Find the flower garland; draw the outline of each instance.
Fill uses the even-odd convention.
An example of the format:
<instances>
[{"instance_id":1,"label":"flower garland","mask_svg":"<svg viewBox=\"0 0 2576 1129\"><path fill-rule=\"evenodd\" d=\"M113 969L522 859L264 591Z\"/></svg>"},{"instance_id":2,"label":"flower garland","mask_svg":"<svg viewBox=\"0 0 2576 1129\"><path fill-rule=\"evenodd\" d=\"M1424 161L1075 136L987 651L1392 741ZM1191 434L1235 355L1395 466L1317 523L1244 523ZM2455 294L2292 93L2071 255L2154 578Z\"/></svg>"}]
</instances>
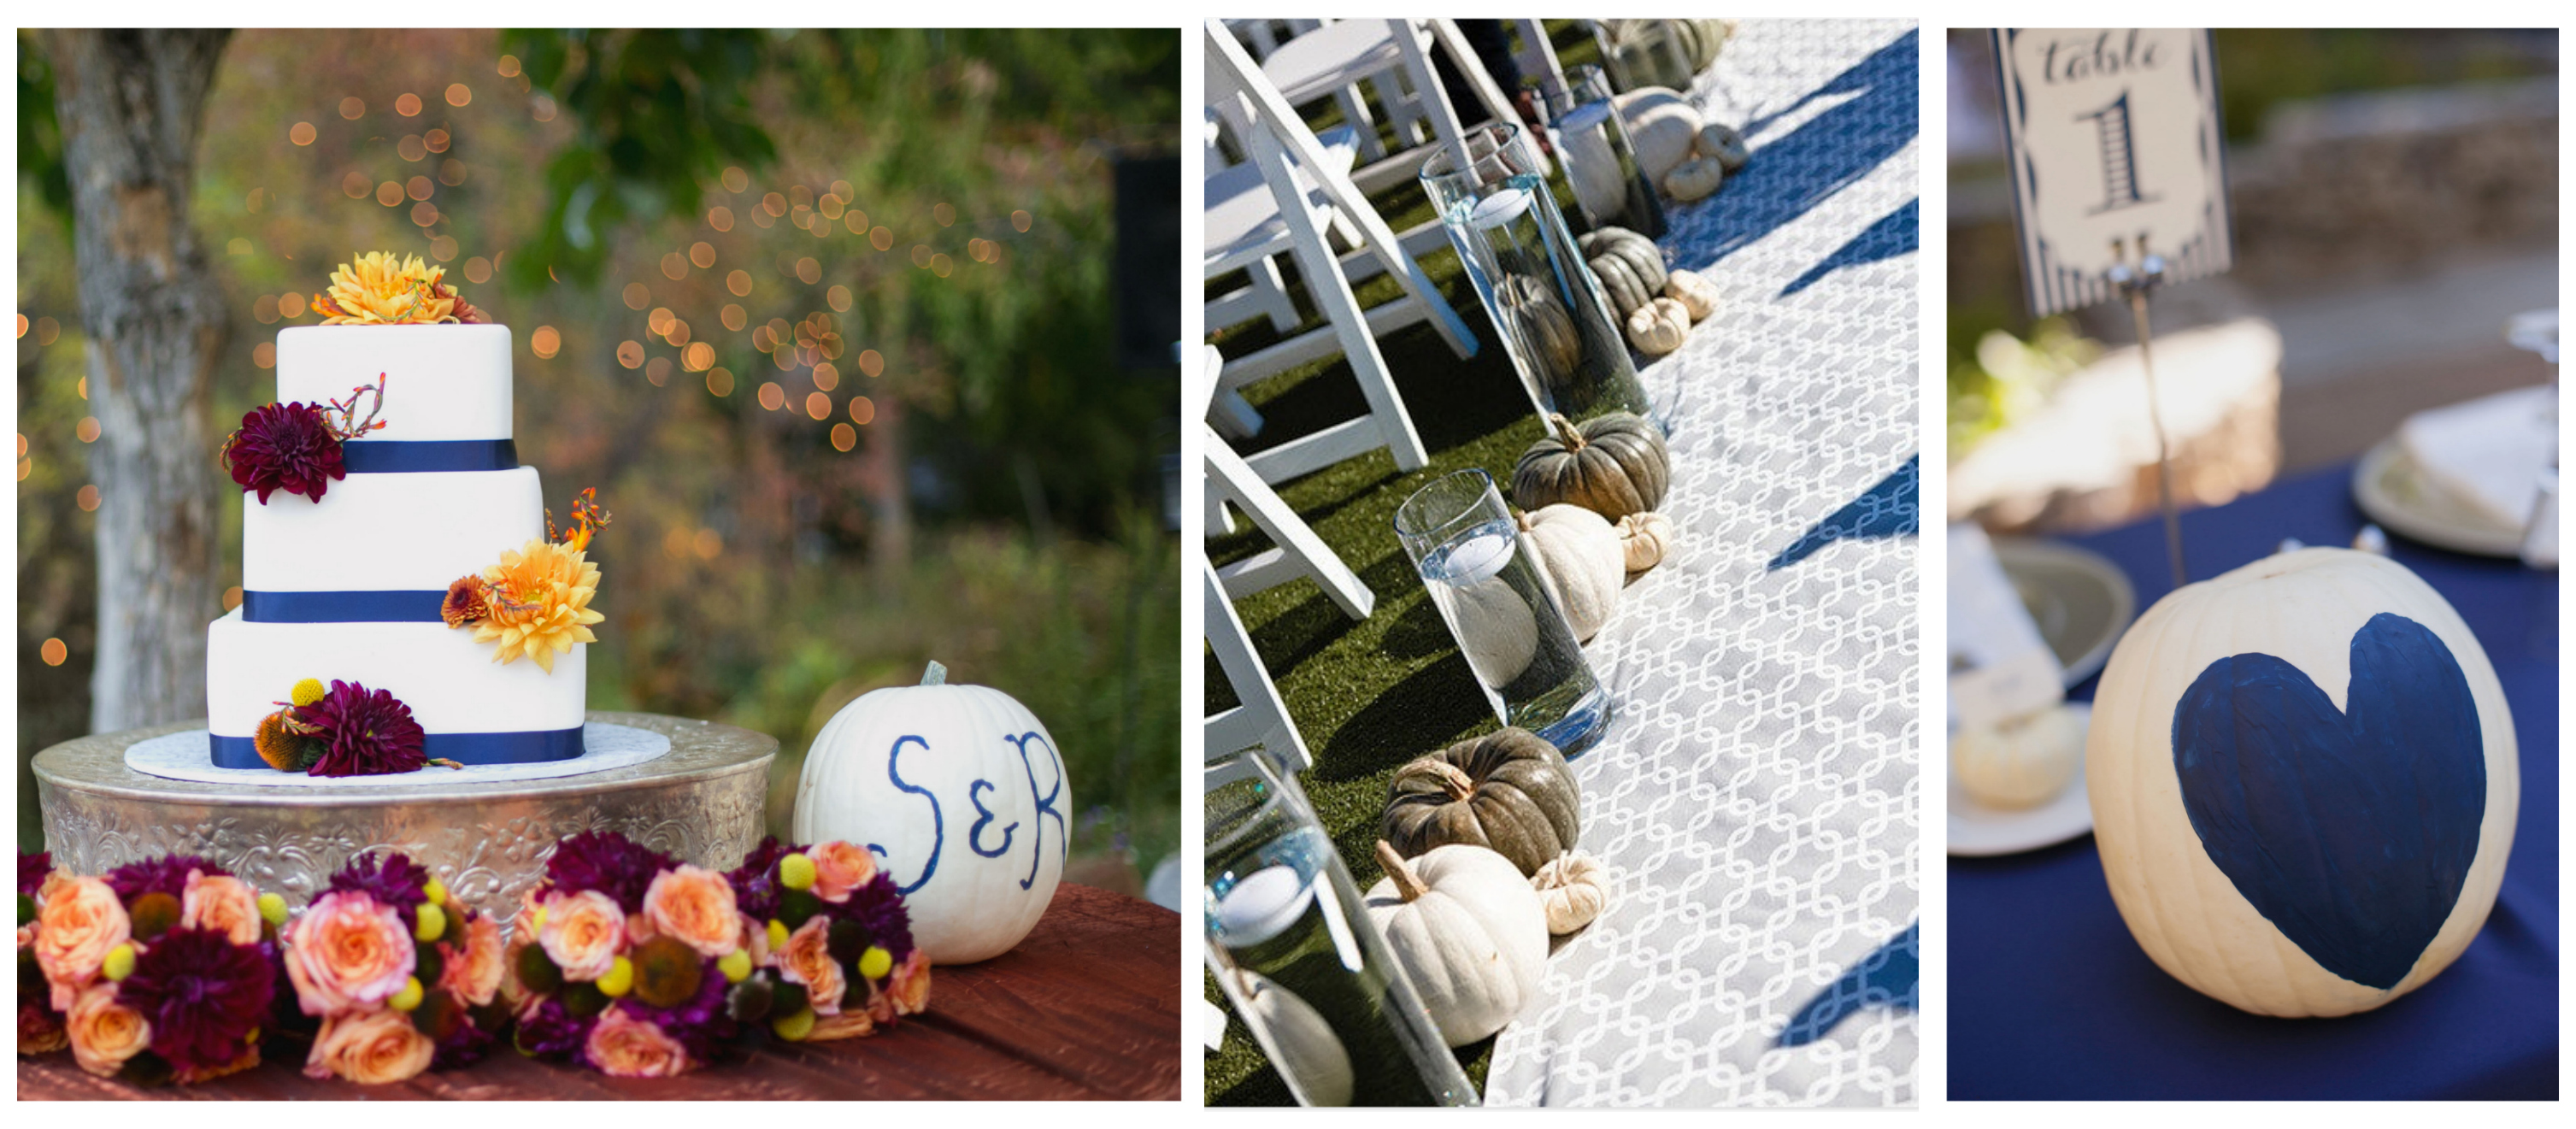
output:
<instances>
[{"instance_id":1,"label":"flower garland","mask_svg":"<svg viewBox=\"0 0 2576 1129\"><path fill-rule=\"evenodd\" d=\"M219 451L219 458L235 483L244 490L256 492L263 506L278 489L320 502L331 481L345 479L344 443L386 426L379 418L389 377L381 372L377 383L357 386L346 402L333 400L324 405L308 405L302 402L272 403L250 410ZM373 394L365 419L356 416L360 394Z\"/></svg>"},{"instance_id":2,"label":"flower garland","mask_svg":"<svg viewBox=\"0 0 2576 1129\"><path fill-rule=\"evenodd\" d=\"M277 926L284 920L285 904L276 894L262 894L203 857L171 855L129 864L100 877L82 877L51 869L49 856L36 856L45 872L32 895L26 890L31 866L21 860L22 917L33 908L33 921L22 924L22 951L33 955L50 1013L60 1013L64 1041L84 1072L144 1084L203 1081L258 1065L258 1037L276 996ZM22 990L21 1046L27 1046L28 1014Z\"/></svg>"},{"instance_id":3,"label":"flower garland","mask_svg":"<svg viewBox=\"0 0 2576 1129\"><path fill-rule=\"evenodd\" d=\"M441 618L452 628L473 628L475 642L495 642L494 662L505 665L526 656L550 675L555 655L569 653L573 644L597 641L589 625L603 622L605 616L590 608L599 580L599 566L586 561L586 548L596 533L610 523L610 514L596 501L596 487L583 490L571 508L575 526L559 534L549 510L546 514L546 539L529 541L521 550L503 552L500 564L452 582L442 603Z\"/></svg>"},{"instance_id":4,"label":"flower garland","mask_svg":"<svg viewBox=\"0 0 2576 1129\"><path fill-rule=\"evenodd\" d=\"M790 1041L819 1041L865 1035L927 1008L930 965L927 954L913 945L907 912L893 879L878 869L868 849L838 840L798 849L767 838L732 875L746 920L763 922L767 950L757 973L737 989L740 1015L765 1000L775 1035Z\"/></svg>"},{"instance_id":5,"label":"flower garland","mask_svg":"<svg viewBox=\"0 0 2576 1129\"><path fill-rule=\"evenodd\" d=\"M284 933L285 965L301 1013L321 1019L303 1073L375 1085L409 1079L433 1067L458 1067L479 1060L509 1016L498 995L503 977L503 951L498 922L454 900L439 880L404 854L355 860L331 877L327 889L298 915Z\"/></svg>"}]
</instances>

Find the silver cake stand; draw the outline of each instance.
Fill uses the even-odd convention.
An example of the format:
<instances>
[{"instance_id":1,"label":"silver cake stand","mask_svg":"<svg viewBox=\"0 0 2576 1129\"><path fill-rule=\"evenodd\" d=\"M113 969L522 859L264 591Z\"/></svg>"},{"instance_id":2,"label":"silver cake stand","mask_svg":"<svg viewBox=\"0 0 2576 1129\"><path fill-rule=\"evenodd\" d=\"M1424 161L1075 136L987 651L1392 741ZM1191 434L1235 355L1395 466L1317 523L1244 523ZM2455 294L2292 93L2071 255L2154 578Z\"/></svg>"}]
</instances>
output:
<instances>
[{"instance_id":1,"label":"silver cake stand","mask_svg":"<svg viewBox=\"0 0 2576 1129\"><path fill-rule=\"evenodd\" d=\"M763 835L768 768L779 744L772 736L737 727L645 713L591 711L588 720L654 731L671 739L668 754L633 766L552 779L357 789L282 788L180 781L137 773L125 763L126 748L148 738L205 727L204 720L85 737L51 747L33 758L47 843L57 866L92 875L144 858L172 853L202 855L294 905L310 899L350 858L402 851L432 870L454 894L506 921L523 891L536 884L558 839L585 830L614 831L698 865L729 870Z\"/></svg>"}]
</instances>

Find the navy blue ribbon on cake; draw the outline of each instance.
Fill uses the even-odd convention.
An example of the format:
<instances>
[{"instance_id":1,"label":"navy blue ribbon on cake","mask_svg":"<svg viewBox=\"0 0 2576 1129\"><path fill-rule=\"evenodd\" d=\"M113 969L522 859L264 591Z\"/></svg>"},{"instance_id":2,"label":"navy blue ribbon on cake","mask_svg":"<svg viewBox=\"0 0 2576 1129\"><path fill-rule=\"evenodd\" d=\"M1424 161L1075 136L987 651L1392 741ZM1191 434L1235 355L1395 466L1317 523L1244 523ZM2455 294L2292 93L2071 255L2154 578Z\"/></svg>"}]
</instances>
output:
<instances>
[{"instance_id":1,"label":"navy blue ribbon on cake","mask_svg":"<svg viewBox=\"0 0 2576 1129\"><path fill-rule=\"evenodd\" d=\"M519 466L513 439L434 441L352 440L341 445L343 462L346 473L414 473L512 470Z\"/></svg>"},{"instance_id":2,"label":"navy blue ribbon on cake","mask_svg":"<svg viewBox=\"0 0 2576 1129\"><path fill-rule=\"evenodd\" d=\"M241 608L244 621L250 622L285 623L442 622L441 610L446 594L443 590L322 591L244 591Z\"/></svg>"},{"instance_id":3,"label":"navy blue ribbon on cake","mask_svg":"<svg viewBox=\"0 0 2576 1129\"><path fill-rule=\"evenodd\" d=\"M428 733L424 739L425 753L429 758L451 760L468 766L554 762L580 757L584 750L581 726L559 730L477 733ZM258 755L253 738L215 735L211 740L211 760L216 767L235 769L265 769L271 767Z\"/></svg>"}]
</instances>

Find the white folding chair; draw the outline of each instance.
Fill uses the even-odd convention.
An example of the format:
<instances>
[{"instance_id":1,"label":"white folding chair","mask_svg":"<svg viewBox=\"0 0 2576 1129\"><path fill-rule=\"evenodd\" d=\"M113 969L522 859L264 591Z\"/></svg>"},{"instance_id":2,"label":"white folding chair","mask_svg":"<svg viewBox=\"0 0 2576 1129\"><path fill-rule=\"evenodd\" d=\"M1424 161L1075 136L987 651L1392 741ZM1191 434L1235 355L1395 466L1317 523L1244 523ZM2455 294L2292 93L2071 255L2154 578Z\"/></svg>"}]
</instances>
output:
<instances>
[{"instance_id":1,"label":"white folding chair","mask_svg":"<svg viewBox=\"0 0 2576 1129\"><path fill-rule=\"evenodd\" d=\"M1283 44L1262 63L1263 72L1292 106L1306 104L1367 79L1398 126L1399 138L1410 143L1405 151L1378 157L1352 175L1355 182L1375 192L1412 175L1429 156L1428 139L1463 154L1463 126L1426 54L1425 46L1436 44L1449 55L1457 73L1468 78L1472 94L1496 122L1517 121L1506 99L1451 20L1351 19L1328 25ZM1424 139L1407 123L1415 119L1427 121L1434 136Z\"/></svg>"},{"instance_id":2,"label":"white folding chair","mask_svg":"<svg viewBox=\"0 0 2576 1129\"><path fill-rule=\"evenodd\" d=\"M1271 215L1253 215L1250 210L1209 213L1203 276L1213 278L1284 252L1294 254L1303 285L1328 324L1229 361L1219 387L1231 390L1264 376L1339 353L1347 358L1369 408L1368 414L1264 451L1248 460L1262 481L1276 484L1384 446L1400 471L1419 469L1429 461L1375 344L1377 335L1426 319L1460 357L1474 355L1476 339L1357 188L1219 22L1211 20L1205 31L1208 99L1243 137L1250 161L1268 189ZM1405 294L1374 309L1362 310L1326 234L1333 213L1347 217L1358 230L1361 246L1354 254L1370 258L1397 278ZM1236 198L1245 205L1260 203L1257 193Z\"/></svg>"},{"instance_id":3,"label":"white folding chair","mask_svg":"<svg viewBox=\"0 0 2576 1129\"><path fill-rule=\"evenodd\" d=\"M1206 638L1222 672L1242 704L1207 717L1204 723L1204 759L1210 763L1249 748L1261 748L1288 776L1312 766L1312 758L1289 716L1276 688L1259 659L1214 567L1203 562L1203 592Z\"/></svg>"}]
</instances>

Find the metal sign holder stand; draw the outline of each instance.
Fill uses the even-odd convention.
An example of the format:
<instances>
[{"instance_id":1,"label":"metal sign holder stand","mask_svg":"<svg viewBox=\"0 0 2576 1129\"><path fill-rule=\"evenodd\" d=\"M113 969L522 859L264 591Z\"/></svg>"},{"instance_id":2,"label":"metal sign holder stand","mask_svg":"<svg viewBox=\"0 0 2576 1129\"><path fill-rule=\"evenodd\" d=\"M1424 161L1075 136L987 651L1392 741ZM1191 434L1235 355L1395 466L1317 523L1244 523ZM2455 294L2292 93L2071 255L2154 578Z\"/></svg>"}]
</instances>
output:
<instances>
[{"instance_id":1,"label":"metal sign holder stand","mask_svg":"<svg viewBox=\"0 0 2576 1129\"><path fill-rule=\"evenodd\" d=\"M2143 232L2137 239L2134 263L2126 240L2113 240L2114 265L2107 271L2106 279L2124 295L2132 313L2146 385L2148 413L2156 444L2156 475L2160 507L2176 590L2188 584L2178 517L2171 480L2170 451L2162 420L2153 360L2148 295L2165 277L2166 263L2162 256L2150 252Z\"/></svg>"}]
</instances>

